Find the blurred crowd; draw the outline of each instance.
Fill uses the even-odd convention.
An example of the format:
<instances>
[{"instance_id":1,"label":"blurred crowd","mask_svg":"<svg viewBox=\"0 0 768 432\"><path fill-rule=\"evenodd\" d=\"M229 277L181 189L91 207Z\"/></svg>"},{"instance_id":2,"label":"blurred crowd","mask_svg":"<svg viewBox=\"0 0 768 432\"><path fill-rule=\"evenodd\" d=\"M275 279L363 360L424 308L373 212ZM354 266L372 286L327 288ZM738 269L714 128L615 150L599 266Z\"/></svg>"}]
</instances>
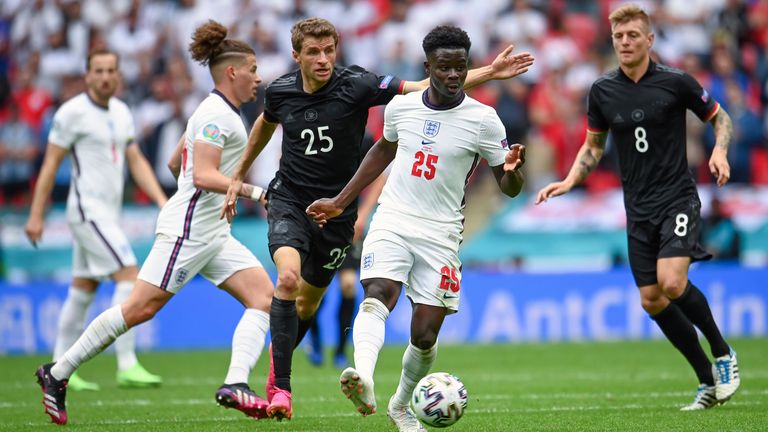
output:
<instances>
[{"instance_id":1,"label":"blurred crowd","mask_svg":"<svg viewBox=\"0 0 768 432\"><path fill-rule=\"evenodd\" d=\"M168 192L175 190L175 181L164 166L193 109L213 86L208 71L192 61L186 50L193 28L212 18L230 27L230 36L248 41L254 48L263 82L260 99L244 107L243 118L249 125L261 111L265 84L296 67L291 57L290 29L295 20L318 15L332 21L341 33L339 65L357 64L381 75L392 74L415 81L424 78L421 39L435 24L452 23L466 29L473 43L471 54L475 66L489 62L508 44L515 43L517 52L530 51L537 57L534 67L522 78L490 83L472 91L472 96L497 108L510 140L528 145L528 187L532 190L553 179L564 177L584 139L586 128L586 95L593 80L615 66L607 15L624 1L606 0L180 0L2 0L0 8L0 205L24 208L28 204L34 179L42 158L53 112L60 104L85 89L82 81L88 49L105 46L119 53L124 85L119 95L132 108L140 144ZM734 138L729 155L733 182L768 184L768 0L637 0L651 15L655 26L655 56L657 61L683 69L695 76L728 111L734 122ZM689 162L699 182L711 182L705 165L714 141L711 130L694 118L688 122ZM600 190L620 184L614 172L615 157L607 156L602 168L587 179L586 190ZM279 155L275 151L256 172L257 183L265 185L274 172ZM54 200L65 200L69 176L68 163L58 176ZM375 109L368 126L374 136L381 135L381 109ZM143 203L142 194L130 192L127 199Z\"/></svg>"}]
</instances>

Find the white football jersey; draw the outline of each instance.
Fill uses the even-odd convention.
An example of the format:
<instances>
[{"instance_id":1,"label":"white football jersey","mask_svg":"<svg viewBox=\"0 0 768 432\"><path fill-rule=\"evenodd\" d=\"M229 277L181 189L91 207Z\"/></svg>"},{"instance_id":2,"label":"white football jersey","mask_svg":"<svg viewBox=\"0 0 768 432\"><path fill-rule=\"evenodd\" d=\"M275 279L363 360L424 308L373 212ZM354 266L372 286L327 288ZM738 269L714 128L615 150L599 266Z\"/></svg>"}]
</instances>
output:
<instances>
[{"instance_id":1,"label":"white football jersey","mask_svg":"<svg viewBox=\"0 0 768 432\"><path fill-rule=\"evenodd\" d=\"M494 109L467 96L453 107L435 107L426 100L426 90L395 97L385 108L384 137L389 141L398 143L397 152L388 178L379 200L379 206L372 222L371 228L390 229L396 232L402 230L404 226L414 228L436 228L446 233L454 241L460 241L463 228L463 210L465 206L465 187L481 157L487 160L490 166L502 165L508 148L504 127Z\"/></svg>"},{"instance_id":2,"label":"white football jersey","mask_svg":"<svg viewBox=\"0 0 768 432\"><path fill-rule=\"evenodd\" d=\"M215 89L198 107L189 119L185 133L185 147L182 154L182 167L177 181L178 189L162 209L158 218L156 232L175 237L190 238L204 241L220 235L226 235L230 229L229 222L219 217L226 195L197 189L193 183L194 142L199 141L222 149L219 171L226 176L231 177L247 144L247 132L238 109L232 105Z\"/></svg>"},{"instance_id":3,"label":"white football jersey","mask_svg":"<svg viewBox=\"0 0 768 432\"><path fill-rule=\"evenodd\" d=\"M48 137L49 142L70 151L72 170L67 206L67 219L72 222L108 220L116 221L120 218L124 186L125 149L134 141L134 122L128 106L116 97L109 98L108 109L96 104L85 92L65 102L54 115L52 127Z\"/></svg>"}]
</instances>

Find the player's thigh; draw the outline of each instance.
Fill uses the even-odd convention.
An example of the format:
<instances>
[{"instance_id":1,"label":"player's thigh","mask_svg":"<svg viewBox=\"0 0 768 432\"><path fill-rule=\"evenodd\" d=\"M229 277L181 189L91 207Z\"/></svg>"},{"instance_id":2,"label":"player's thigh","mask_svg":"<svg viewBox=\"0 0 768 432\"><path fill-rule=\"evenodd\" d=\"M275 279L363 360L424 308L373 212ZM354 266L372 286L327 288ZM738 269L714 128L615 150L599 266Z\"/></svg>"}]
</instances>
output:
<instances>
[{"instance_id":1,"label":"player's thigh","mask_svg":"<svg viewBox=\"0 0 768 432\"><path fill-rule=\"evenodd\" d=\"M73 276L82 278L103 279L127 267L136 266L136 259L130 244L122 230L115 222L107 221L98 222L92 221L70 224L75 246L73 250Z\"/></svg>"},{"instance_id":2,"label":"player's thigh","mask_svg":"<svg viewBox=\"0 0 768 432\"><path fill-rule=\"evenodd\" d=\"M335 221L331 220L322 229L317 226L312 227L313 234L311 249L302 266L301 277L308 283L316 287L328 287L337 270L345 259L348 252L351 247L354 234L354 222L350 220Z\"/></svg>"},{"instance_id":3,"label":"player's thigh","mask_svg":"<svg viewBox=\"0 0 768 432\"><path fill-rule=\"evenodd\" d=\"M299 208L295 203L285 201L278 196L272 196L268 205L268 244L271 256L274 257L277 251L282 247L287 246L297 250L303 256L308 255L311 247L313 233L311 228L314 223L309 220L303 209Z\"/></svg>"},{"instance_id":4,"label":"player's thigh","mask_svg":"<svg viewBox=\"0 0 768 432\"><path fill-rule=\"evenodd\" d=\"M628 253L630 268L637 287L641 287L653 285L657 285L657 264L660 245L659 226L647 221L636 221L628 220L627 226Z\"/></svg>"},{"instance_id":5,"label":"player's thigh","mask_svg":"<svg viewBox=\"0 0 768 432\"><path fill-rule=\"evenodd\" d=\"M428 238L414 238L409 242L414 258L414 263L406 289L406 293L415 304L422 304L446 308L450 314L458 311L461 293L461 265L458 255L458 245L454 243L441 243L432 241Z\"/></svg>"},{"instance_id":6,"label":"player's thigh","mask_svg":"<svg viewBox=\"0 0 768 432\"><path fill-rule=\"evenodd\" d=\"M274 290L272 282L259 260L255 257L253 253L230 234L218 254L208 261L200 271L201 275L217 286L229 293L247 308L255 308L261 310L268 310Z\"/></svg>"},{"instance_id":7,"label":"player's thigh","mask_svg":"<svg viewBox=\"0 0 768 432\"><path fill-rule=\"evenodd\" d=\"M402 285L408 282L410 273L414 263L414 255L410 249L408 241L401 236L390 231L375 229L369 232L363 243L360 272L360 278L365 289L367 297L372 297L383 301L386 306L394 305L397 301ZM380 280L392 281L392 284L376 282Z\"/></svg>"},{"instance_id":8,"label":"player's thigh","mask_svg":"<svg viewBox=\"0 0 768 432\"><path fill-rule=\"evenodd\" d=\"M176 293L202 269L211 260L219 254L227 237L221 237L205 242L197 241L180 237L173 237L162 234L157 234L153 245L138 274L138 278L165 291Z\"/></svg>"},{"instance_id":9,"label":"player's thigh","mask_svg":"<svg viewBox=\"0 0 768 432\"><path fill-rule=\"evenodd\" d=\"M709 260L712 256L706 252L700 243L702 224L700 213L700 205L698 199L693 198L672 211L661 221L660 234L660 243L659 258L687 257L692 261Z\"/></svg>"}]
</instances>

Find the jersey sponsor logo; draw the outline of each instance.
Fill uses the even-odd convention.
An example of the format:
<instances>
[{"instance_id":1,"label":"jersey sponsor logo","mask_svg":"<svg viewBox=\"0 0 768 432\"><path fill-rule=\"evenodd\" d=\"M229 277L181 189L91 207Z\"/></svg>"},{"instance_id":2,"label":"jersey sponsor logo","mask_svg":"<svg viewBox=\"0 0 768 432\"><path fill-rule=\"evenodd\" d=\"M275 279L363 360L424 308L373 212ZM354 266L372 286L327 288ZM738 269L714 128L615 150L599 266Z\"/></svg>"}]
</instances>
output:
<instances>
[{"instance_id":1,"label":"jersey sponsor logo","mask_svg":"<svg viewBox=\"0 0 768 432\"><path fill-rule=\"evenodd\" d=\"M709 95L706 89L703 89L701 97L702 102L706 103L709 99Z\"/></svg>"},{"instance_id":2,"label":"jersey sponsor logo","mask_svg":"<svg viewBox=\"0 0 768 432\"><path fill-rule=\"evenodd\" d=\"M459 297L459 294L456 293L456 294L448 292L444 292L442 296L443 299L455 299Z\"/></svg>"},{"instance_id":3,"label":"jersey sponsor logo","mask_svg":"<svg viewBox=\"0 0 768 432\"><path fill-rule=\"evenodd\" d=\"M381 81L378 87L381 89L386 89L394 77L393 75L386 75Z\"/></svg>"},{"instance_id":4,"label":"jersey sponsor logo","mask_svg":"<svg viewBox=\"0 0 768 432\"><path fill-rule=\"evenodd\" d=\"M295 122L295 120L291 113L289 113L284 122L285 123L291 123Z\"/></svg>"},{"instance_id":5,"label":"jersey sponsor logo","mask_svg":"<svg viewBox=\"0 0 768 432\"><path fill-rule=\"evenodd\" d=\"M212 123L208 123L203 129L203 136L208 139L215 140L219 138L221 134L221 132L219 128L216 124Z\"/></svg>"},{"instance_id":6,"label":"jersey sponsor logo","mask_svg":"<svg viewBox=\"0 0 768 432\"><path fill-rule=\"evenodd\" d=\"M421 144L422 146L434 144L436 142L434 141L422 139Z\"/></svg>"},{"instance_id":7,"label":"jersey sponsor logo","mask_svg":"<svg viewBox=\"0 0 768 432\"><path fill-rule=\"evenodd\" d=\"M624 121L623 117L619 114L621 113L617 113L613 120L613 122L614 124L623 123Z\"/></svg>"},{"instance_id":8,"label":"jersey sponsor logo","mask_svg":"<svg viewBox=\"0 0 768 432\"><path fill-rule=\"evenodd\" d=\"M175 282L178 286L184 283L188 275L188 271L187 270L183 268L179 268L176 273Z\"/></svg>"},{"instance_id":9,"label":"jersey sponsor logo","mask_svg":"<svg viewBox=\"0 0 768 432\"><path fill-rule=\"evenodd\" d=\"M501 144L502 148L508 149L509 147L508 139L506 138L505 138L501 140Z\"/></svg>"},{"instance_id":10,"label":"jersey sponsor logo","mask_svg":"<svg viewBox=\"0 0 768 432\"><path fill-rule=\"evenodd\" d=\"M424 132L426 136L431 138L435 137L438 133L440 128L440 122L435 121L431 120L425 120L424 128Z\"/></svg>"},{"instance_id":11,"label":"jersey sponsor logo","mask_svg":"<svg viewBox=\"0 0 768 432\"><path fill-rule=\"evenodd\" d=\"M365 270L372 268L374 263L374 253L369 253L362 257L362 268Z\"/></svg>"},{"instance_id":12,"label":"jersey sponsor logo","mask_svg":"<svg viewBox=\"0 0 768 432\"><path fill-rule=\"evenodd\" d=\"M305 121L309 122L313 122L317 120L319 116L317 111L313 109L309 109L304 112L304 117Z\"/></svg>"},{"instance_id":13,"label":"jersey sponsor logo","mask_svg":"<svg viewBox=\"0 0 768 432\"><path fill-rule=\"evenodd\" d=\"M645 115L643 110L641 109L637 109L633 111L632 110L631 116L632 120L636 122L639 122L643 120Z\"/></svg>"}]
</instances>

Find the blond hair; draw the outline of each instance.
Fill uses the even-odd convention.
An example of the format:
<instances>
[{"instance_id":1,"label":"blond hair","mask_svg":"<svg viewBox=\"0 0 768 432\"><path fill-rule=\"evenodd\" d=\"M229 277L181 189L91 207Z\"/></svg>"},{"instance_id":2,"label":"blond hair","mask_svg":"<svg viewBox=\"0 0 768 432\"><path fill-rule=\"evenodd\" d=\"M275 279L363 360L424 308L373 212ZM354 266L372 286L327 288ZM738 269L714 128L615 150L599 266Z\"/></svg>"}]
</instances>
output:
<instances>
[{"instance_id":1,"label":"blond hair","mask_svg":"<svg viewBox=\"0 0 768 432\"><path fill-rule=\"evenodd\" d=\"M609 15L609 19L612 28L618 25L634 20L641 20L645 28L647 34L651 32L651 23L649 15L639 6L635 4L626 4L615 10Z\"/></svg>"}]
</instances>

